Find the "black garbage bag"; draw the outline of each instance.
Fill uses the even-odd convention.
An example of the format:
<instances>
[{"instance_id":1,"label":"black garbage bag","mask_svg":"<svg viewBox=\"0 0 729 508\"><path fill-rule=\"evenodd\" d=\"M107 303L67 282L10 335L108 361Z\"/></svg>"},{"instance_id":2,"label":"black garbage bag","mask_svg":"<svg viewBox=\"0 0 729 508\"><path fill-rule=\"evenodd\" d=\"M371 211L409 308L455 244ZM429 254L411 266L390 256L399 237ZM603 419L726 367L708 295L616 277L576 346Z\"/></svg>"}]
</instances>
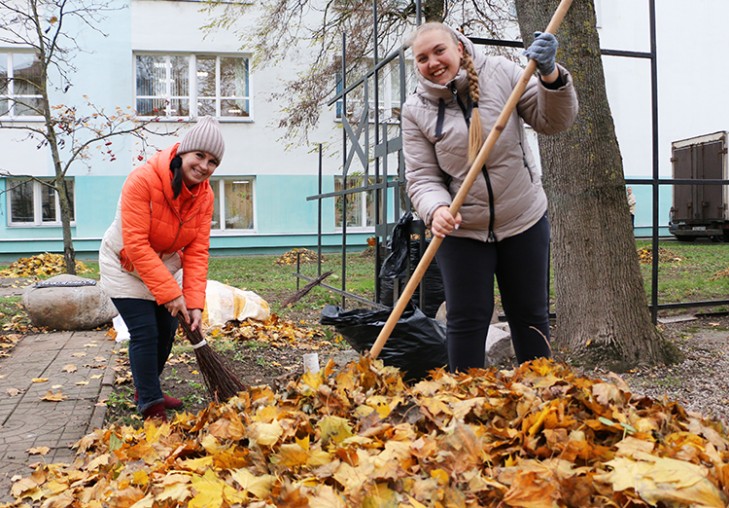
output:
<instances>
[{"instance_id":1,"label":"black garbage bag","mask_svg":"<svg viewBox=\"0 0 729 508\"><path fill-rule=\"evenodd\" d=\"M423 379L431 369L448 366L446 343L445 325L429 317L416 307L409 307L403 312L378 357L386 365L400 368L406 381ZM390 310L353 309L346 311L337 306L327 304L322 311L320 323L324 325L332 325L358 353L368 353L391 314Z\"/></svg>"},{"instance_id":2,"label":"black garbage bag","mask_svg":"<svg viewBox=\"0 0 729 508\"><path fill-rule=\"evenodd\" d=\"M388 247L390 253L384 260L379 273L381 279L388 279L401 278L406 275L408 256L408 237L410 233L410 226L414 217L411 212L406 212L400 219L397 224L393 229L391 238Z\"/></svg>"},{"instance_id":3,"label":"black garbage bag","mask_svg":"<svg viewBox=\"0 0 729 508\"><path fill-rule=\"evenodd\" d=\"M419 240L410 240L411 226L414 217L411 212L407 212L401 218L393 230L388 247L390 253L384 260L379 273L380 283L379 294L381 304L392 307L395 303L395 284L397 283L397 291L398 295L404 288L408 279L420 261L422 254ZM427 268L418 287L414 292L410 301L414 305L420 307L425 315L432 318L436 316L437 311L445 298L443 284L440 271L436 259L433 259ZM421 290L423 294L422 303L420 296ZM429 242L425 241L425 249Z\"/></svg>"}]
</instances>

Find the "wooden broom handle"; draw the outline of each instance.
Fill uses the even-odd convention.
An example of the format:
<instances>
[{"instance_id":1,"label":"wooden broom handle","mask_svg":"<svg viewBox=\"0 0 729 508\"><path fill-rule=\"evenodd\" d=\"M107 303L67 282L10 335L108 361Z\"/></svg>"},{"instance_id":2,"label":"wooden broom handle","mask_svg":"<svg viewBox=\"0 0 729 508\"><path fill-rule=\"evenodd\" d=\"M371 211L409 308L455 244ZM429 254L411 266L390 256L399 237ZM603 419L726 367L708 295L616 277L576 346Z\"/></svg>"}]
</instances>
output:
<instances>
[{"instance_id":1,"label":"wooden broom handle","mask_svg":"<svg viewBox=\"0 0 729 508\"><path fill-rule=\"evenodd\" d=\"M463 183L449 208L451 215L455 217L463 203L473 183L481 171L492 149L505 127L519 100L523 94L530 79L536 69L536 60L530 59L514 89L508 99L494 126L490 132L472 164ZM443 240L441 237L433 237L401 294L389 317L368 353L371 358L377 358L397 323L435 255ZM572 0L562 0L552 17L550 22L545 32L555 34L572 4Z\"/></svg>"}]
</instances>

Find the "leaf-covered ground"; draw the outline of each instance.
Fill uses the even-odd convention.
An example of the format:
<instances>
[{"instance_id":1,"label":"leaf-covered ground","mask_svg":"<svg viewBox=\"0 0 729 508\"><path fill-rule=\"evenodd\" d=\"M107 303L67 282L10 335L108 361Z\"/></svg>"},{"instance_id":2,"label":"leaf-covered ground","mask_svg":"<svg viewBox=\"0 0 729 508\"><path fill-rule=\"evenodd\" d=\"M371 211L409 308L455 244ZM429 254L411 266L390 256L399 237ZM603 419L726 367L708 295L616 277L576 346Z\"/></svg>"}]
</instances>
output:
<instances>
[{"instance_id":1,"label":"leaf-covered ground","mask_svg":"<svg viewBox=\"0 0 729 508\"><path fill-rule=\"evenodd\" d=\"M440 370L426 380L407 386L397 371L363 357L338 369L331 361L320 372L301 374L278 391L266 386L252 387L224 404L212 404L198 414L178 413L170 424L145 423L141 428L113 425L90 434L77 444L78 456L72 465L45 465L12 486L14 496L47 506L173 507L284 506L339 507L364 506L517 506L521 507L652 506L725 506L729 489L729 442L718 424L687 414L678 403L660 403L634 395L618 384L577 376L568 367L551 361L536 361L513 370L477 370L454 376Z\"/></svg>"},{"instance_id":2,"label":"leaf-covered ground","mask_svg":"<svg viewBox=\"0 0 729 508\"><path fill-rule=\"evenodd\" d=\"M126 358L120 346L116 391L108 402L106 426L76 443L78 454L74 464L46 464L13 484L14 506L89 507L251 506L256 507L442 506L553 507L726 506L729 499L729 439L723 426L687 409L726 418L725 372L729 369L728 318L704 319L701 330L690 322L663 328L688 357L681 365L632 371L621 377L597 370L580 374L558 361L539 361L516 368L477 370L456 377L440 370L423 382L404 383L397 371L359 356L315 322L316 316L286 315L265 322L237 323L209 334L217 352L249 388L224 404L210 404L193 354L188 348L178 347L163 376L164 390L185 400L185 411L169 412L170 424L144 423L135 416ZM318 373L303 373L302 354L317 351L325 367Z\"/></svg>"}]
</instances>

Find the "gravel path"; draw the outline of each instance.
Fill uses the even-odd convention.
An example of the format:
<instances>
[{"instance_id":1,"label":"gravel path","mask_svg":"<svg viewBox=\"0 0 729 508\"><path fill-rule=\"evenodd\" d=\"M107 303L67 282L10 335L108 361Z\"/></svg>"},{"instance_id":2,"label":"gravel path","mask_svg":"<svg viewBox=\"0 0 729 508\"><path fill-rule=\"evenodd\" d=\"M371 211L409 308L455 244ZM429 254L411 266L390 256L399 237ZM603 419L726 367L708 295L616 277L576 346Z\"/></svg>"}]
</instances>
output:
<instances>
[{"instance_id":1,"label":"gravel path","mask_svg":"<svg viewBox=\"0 0 729 508\"><path fill-rule=\"evenodd\" d=\"M634 370L620 375L634 393L660 400L664 398L678 402L686 409L721 421L729 429L729 316L706 316L689 320L659 325L665 337L672 341L685 355L684 361L674 365ZM606 378L607 372L597 370L584 373L588 376Z\"/></svg>"}]
</instances>

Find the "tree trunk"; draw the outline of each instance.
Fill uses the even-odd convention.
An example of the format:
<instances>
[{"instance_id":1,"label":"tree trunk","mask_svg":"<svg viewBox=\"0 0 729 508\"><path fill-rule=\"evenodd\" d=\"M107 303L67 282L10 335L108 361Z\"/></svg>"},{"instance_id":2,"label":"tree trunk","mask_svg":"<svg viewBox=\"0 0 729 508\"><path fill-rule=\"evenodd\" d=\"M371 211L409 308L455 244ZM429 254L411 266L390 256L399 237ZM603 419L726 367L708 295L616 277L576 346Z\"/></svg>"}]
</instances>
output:
<instances>
[{"instance_id":1,"label":"tree trunk","mask_svg":"<svg viewBox=\"0 0 729 508\"><path fill-rule=\"evenodd\" d=\"M40 85L41 95L45 119L45 137L48 142L52 157L55 175L53 186L55 191L59 198L61 217L63 243L64 247L64 257L66 274L76 275L75 251L73 245L71 229L71 214L72 206L68 198L66 185L64 181L65 173L62 164L55 129L55 123L52 117L48 89L47 68L43 67ZM45 53L41 52L41 58L45 61Z\"/></svg>"},{"instance_id":2,"label":"tree trunk","mask_svg":"<svg viewBox=\"0 0 729 508\"><path fill-rule=\"evenodd\" d=\"M657 364L674 362L680 357L676 349L663 339L652 322L645 293L628 209L621 157L606 93L593 0L573 2L557 36L561 46L556 58L571 72L579 98L580 112L576 124L568 131L555 136L540 136L539 141L552 228L552 256L555 278L557 327L555 345L567 351L576 362L594 365L599 364L621 372L640 364ZM559 2L555 0L516 0L517 14L523 40L528 44L533 40L533 32L544 30Z\"/></svg>"}]
</instances>

